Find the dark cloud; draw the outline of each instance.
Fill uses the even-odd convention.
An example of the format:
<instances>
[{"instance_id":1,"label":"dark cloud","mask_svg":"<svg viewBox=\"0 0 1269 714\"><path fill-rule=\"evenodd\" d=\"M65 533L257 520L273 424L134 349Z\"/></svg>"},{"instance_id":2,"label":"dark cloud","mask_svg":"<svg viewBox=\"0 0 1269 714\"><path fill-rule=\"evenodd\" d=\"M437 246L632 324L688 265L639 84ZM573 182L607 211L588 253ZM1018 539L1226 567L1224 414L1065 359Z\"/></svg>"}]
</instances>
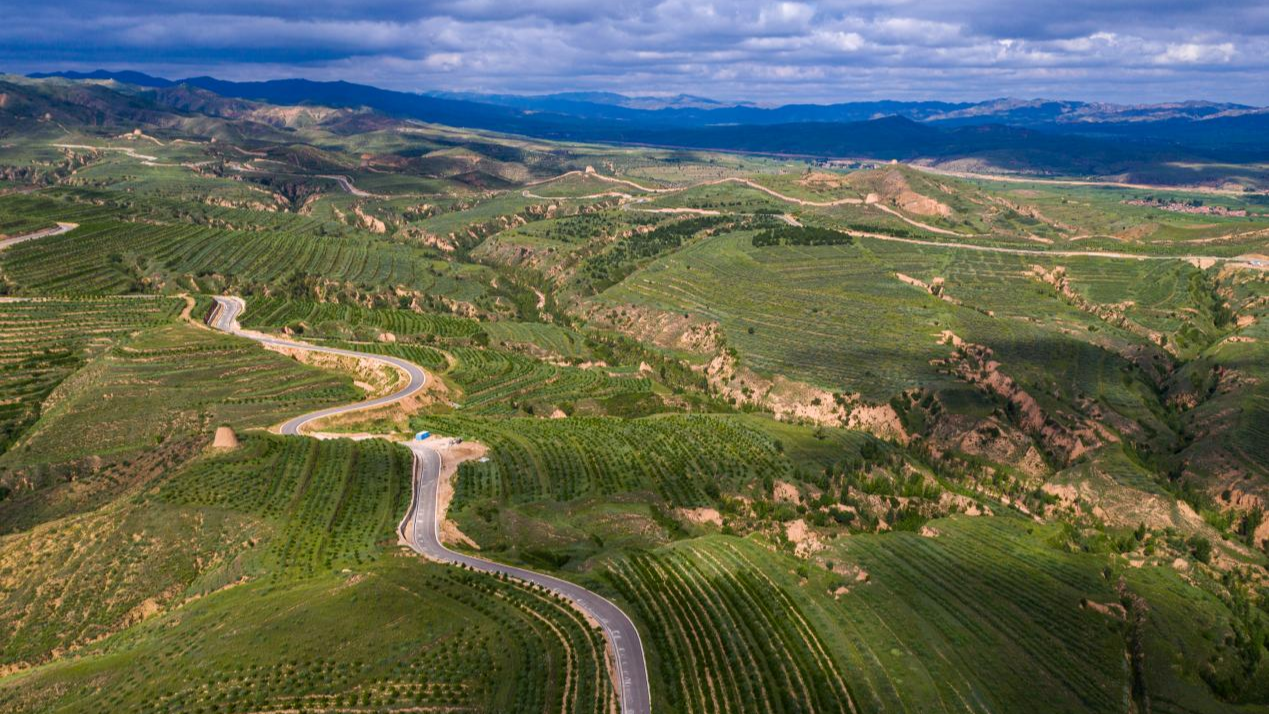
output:
<instances>
[{"instance_id":1,"label":"dark cloud","mask_svg":"<svg viewBox=\"0 0 1269 714\"><path fill-rule=\"evenodd\" d=\"M174 76L210 73L239 80L292 76L367 82L399 89L444 89L513 92L601 89L643 93L687 92L772 103L885 97L962 99L1010 95L1137 101L1189 98L1227 99L1269 104L1269 2L1237 0L1216 4L1177 0L971 0L956 2L829 0L823 2L724 0L447 0L411 2L380 0L222 0L213 4L188 0L64 0L39 6L7 7L13 0L0 0L0 65L14 72L54 69L133 68Z\"/></svg>"}]
</instances>

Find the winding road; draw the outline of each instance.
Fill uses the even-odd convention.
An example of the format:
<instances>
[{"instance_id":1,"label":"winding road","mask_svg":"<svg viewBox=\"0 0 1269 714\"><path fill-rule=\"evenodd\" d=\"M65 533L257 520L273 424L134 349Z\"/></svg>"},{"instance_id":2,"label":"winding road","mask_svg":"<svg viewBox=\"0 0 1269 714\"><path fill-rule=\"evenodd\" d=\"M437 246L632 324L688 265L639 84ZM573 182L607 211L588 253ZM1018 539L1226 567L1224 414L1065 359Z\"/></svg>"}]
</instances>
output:
<instances>
[{"instance_id":1,"label":"winding road","mask_svg":"<svg viewBox=\"0 0 1269 714\"><path fill-rule=\"evenodd\" d=\"M352 182L349 177L341 175L318 175L318 178L323 178L333 180L340 185L343 190L351 195L359 197L377 197L376 195L357 188Z\"/></svg>"},{"instance_id":2,"label":"winding road","mask_svg":"<svg viewBox=\"0 0 1269 714\"><path fill-rule=\"evenodd\" d=\"M616 682L623 714L651 714L650 690L643 647L638 631L628 616L609 600L574 583L529 570L469 556L446 548L440 540L439 486L442 463L441 454L423 442L411 441L408 445L413 454L413 496L411 504L400 526L400 532L414 551L431 559L491 574L503 575L542 587L566 599L597 622L603 630L613 657ZM411 362L392 357L313 345L242 330L237 319L246 309L245 301L238 297L216 296L216 305L207 322L212 328L272 346L340 355L383 362L404 371L408 378L407 384L389 395L352 404L324 409L292 418L280 427L281 434L301 435L305 426L324 417L376 407L399 401L423 389L427 379L426 371Z\"/></svg>"},{"instance_id":3,"label":"winding road","mask_svg":"<svg viewBox=\"0 0 1269 714\"><path fill-rule=\"evenodd\" d=\"M1015 248L904 237L844 228L846 234L875 240L941 248L1053 258L1070 257L1086 257L1141 261L1179 260L1201 266L1205 263L1226 263L1264 270L1269 267L1269 263L1259 258L1248 256L1162 255L1106 251ZM541 185L573 176L583 176L631 186L650 193L661 194L685 191L693 188L724 183L739 183L762 191L780 200L797 205L822 207L849 204L858 204L878 209L916 227L935 233L962 238L982 237L975 234L962 234L916 221L882 204L853 198L824 202L809 201L785 195L746 179L734 177L707 181L674 188L648 188L627 180L606 176L589 169L585 171L576 170L523 185L528 186ZM646 212L687 213L702 215L724 215L719 211L689 208L641 209L627 207L646 202L647 198L618 193L604 193L587 196L567 196L553 197L543 196L522 190L523 197L548 200L597 198L610 195L631 199L621 208ZM791 225L800 225L793 217L786 214L778 217Z\"/></svg>"},{"instance_id":4,"label":"winding road","mask_svg":"<svg viewBox=\"0 0 1269 714\"><path fill-rule=\"evenodd\" d=\"M63 234L78 227L78 224L65 222L58 222L56 227L45 229L22 235L0 238L0 250L3 250L13 245L27 241L42 238Z\"/></svg>"}]
</instances>

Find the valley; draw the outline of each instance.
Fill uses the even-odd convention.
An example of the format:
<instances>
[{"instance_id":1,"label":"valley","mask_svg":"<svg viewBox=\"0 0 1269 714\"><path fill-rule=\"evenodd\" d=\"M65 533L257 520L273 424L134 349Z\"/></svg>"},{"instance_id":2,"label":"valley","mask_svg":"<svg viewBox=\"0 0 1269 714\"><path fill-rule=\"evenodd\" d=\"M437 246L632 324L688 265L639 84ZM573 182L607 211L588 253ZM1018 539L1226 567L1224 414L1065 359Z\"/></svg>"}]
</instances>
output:
<instances>
[{"instance_id":1,"label":"valley","mask_svg":"<svg viewBox=\"0 0 1269 714\"><path fill-rule=\"evenodd\" d=\"M265 103L189 85L151 88L106 79L4 78L0 122L0 711L319 712L422 711L618 713L967 711L1256 712L1268 708L1269 543L1269 217L1261 190L1084 175L996 174L913 161L841 167L823 159L612 143L600 137L509 134L517 125L472 128L361 107Z\"/></svg>"}]
</instances>

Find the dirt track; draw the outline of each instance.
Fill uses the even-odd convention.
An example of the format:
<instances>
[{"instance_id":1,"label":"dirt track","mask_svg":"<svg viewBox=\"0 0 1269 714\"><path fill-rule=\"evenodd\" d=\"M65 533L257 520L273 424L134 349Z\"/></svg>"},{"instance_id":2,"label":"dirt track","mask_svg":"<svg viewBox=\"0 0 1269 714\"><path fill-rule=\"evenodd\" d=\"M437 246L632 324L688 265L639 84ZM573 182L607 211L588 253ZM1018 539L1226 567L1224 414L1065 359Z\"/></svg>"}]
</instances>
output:
<instances>
[{"instance_id":1,"label":"dirt track","mask_svg":"<svg viewBox=\"0 0 1269 714\"><path fill-rule=\"evenodd\" d=\"M901 237L869 232L845 230L851 235L885 241L944 248L1045 257L1088 257L1131 260L1182 260L1201 267L1206 264L1227 263L1264 270L1269 268L1269 262L1246 256L1223 256L1183 255L1172 256L1148 255L1118 252L1022 249ZM889 207L874 203L869 204L860 199L843 199L827 202L811 202L787 196L743 178L726 178L671 188L647 188L630 181L608 177L589 169L585 171L571 171L552 178L540 180L527 185L540 185L572 176L585 176L632 186L648 192L661 194L680 192L701 186L716 185L724 183L739 183L755 188L787 202L805 206L826 206L850 204L872 206L923 230L959 238L975 238L975 235L963 234L929 225L907 217ZM673 208L649 209L629 209L649 212L688 213L703 215L722 215L718 211L688 208ZM647 198L633 198L634 203L646 202ZM524 196L534 196L525 191Z\"/></svg>"}]
</instances>

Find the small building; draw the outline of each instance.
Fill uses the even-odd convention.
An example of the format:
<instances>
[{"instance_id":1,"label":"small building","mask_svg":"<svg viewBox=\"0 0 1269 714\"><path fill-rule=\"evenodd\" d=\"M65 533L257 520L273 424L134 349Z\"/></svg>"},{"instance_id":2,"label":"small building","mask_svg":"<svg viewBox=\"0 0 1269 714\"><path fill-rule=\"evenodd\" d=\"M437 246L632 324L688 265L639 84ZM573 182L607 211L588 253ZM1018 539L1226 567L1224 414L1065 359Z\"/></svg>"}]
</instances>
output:
<instances>
[{"instance_id":1,"label":"small building","mask_svg":"<svg viewBox=\"0 0 1269 714\"><path fill-rule=\"evenodd\" d=\"M431 435L429 431L419 431L415 436L415 441L422 441L428 439Z\"/></svg>"}]
</instances>

